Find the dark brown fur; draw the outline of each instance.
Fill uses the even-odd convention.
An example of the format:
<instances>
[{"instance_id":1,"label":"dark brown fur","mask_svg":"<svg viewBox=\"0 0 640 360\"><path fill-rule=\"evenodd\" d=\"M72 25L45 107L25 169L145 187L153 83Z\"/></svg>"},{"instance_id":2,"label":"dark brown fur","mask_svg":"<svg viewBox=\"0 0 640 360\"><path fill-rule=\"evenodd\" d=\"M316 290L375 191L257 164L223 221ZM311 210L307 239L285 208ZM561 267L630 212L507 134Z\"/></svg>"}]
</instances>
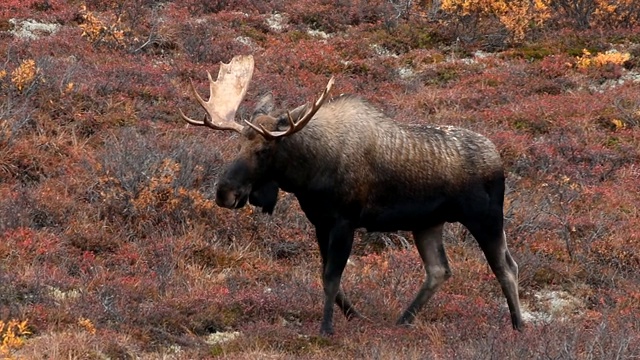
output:
<instances>
[{"instance_id":1,"label":"dark brown fur","mask_svg":"<svg viewBox=\"0 0 640 360\"><path fill-rule=\"evenodd\" d=\"M486 138L468 130L445 126L411 126L394 122L365 102L355 97L343 96L323 105L310 122L298 133L276 140L268 140L250 128L244 128L241 151L221 177L217 191L218 205L233 208L243 207L247 199L271 213L277 197L277 187L295 195L307 217L315 227L323 263L322 273L325 292L324 318L321 328L322 333L333 333L332 317L334 301L349 319L360 316L339 287L340 279L350 253L355 229L364 228L370 231L412 230L427 274L427 279L413 302L404 312L398 322L405 325L413 322L415 315L451 274L442 241L442 227L445 222L459 222L466 226L477 240L501 285L508 302L513 328L522 329L517 286L518 269L507 248L503 228L504 171L497 148ZM284 130L289 125L286 116L271 116L272 99L266 96L259 104L252 121L271 131ZM291 113L294 118L303 110L302 106Z\"/></svg>"}]
</instances>

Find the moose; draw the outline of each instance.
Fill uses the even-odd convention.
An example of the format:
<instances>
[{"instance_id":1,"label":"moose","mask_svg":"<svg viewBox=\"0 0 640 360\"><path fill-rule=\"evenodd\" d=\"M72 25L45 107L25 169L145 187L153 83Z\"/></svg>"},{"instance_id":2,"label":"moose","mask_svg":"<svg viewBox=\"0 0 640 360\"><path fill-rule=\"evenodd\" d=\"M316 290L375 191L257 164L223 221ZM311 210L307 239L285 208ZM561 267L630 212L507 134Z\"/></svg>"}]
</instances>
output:
<instances>
[{"instance_id":1,"label":"moose","mask_svg":"<svg viewBox=\"0 0 640 360\"><path fill-rule=\"evenodd\" d=\"M191 81L191 89L196 99L206 112L204 120L193 120L180 111L182 118L190 124L218 130L230 130L241 134L241 143L238 155L223 171L218 180L215 197L217 205L231 209L241 208L248 202L269 213L273 212L280 190L294 194L307 218L314 227L321 255L324 307L320 331L324 335L333 334L333 304L337 304L348 320L362 317L339 285L350 254L356 228L379 232L411 231L426 272L426 279L415 297L396 322L400 325L412 325L418 312L452 274L443 243L443 224L457 222L465 226L477 241L500 285L507 302L513 328L521 331L523 327L518 291L518 267L508 250L503 224L505 176L500 156L494 144L485 137L469 130L450 126L417 126L395 122L362 99L352 95L342 95L326 101L334 82L333 76L317 100L288 111L274 111L274 98L268 94L259 99L250 120L244 120L242 124L234 120L236 112L245 95L253 73L254 61L252 55L238 55L227 64L221 63L217 80L213 80L209 71L210 97L206 102L199 94Z\"/></svg>"}]
</instances>

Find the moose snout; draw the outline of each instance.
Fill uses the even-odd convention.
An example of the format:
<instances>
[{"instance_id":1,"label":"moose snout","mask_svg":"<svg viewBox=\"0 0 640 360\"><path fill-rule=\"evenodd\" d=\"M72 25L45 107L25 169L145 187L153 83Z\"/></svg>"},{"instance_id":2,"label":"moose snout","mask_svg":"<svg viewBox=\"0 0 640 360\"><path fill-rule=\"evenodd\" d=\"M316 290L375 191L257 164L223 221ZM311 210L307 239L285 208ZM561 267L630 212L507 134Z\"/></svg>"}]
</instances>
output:
<instances>
[{"instance_id":1,"label":"moose snout","mask_svg":"<svg viewBox=\"0 0 640 360\"><path fill-rule=\"evenodd\" d=\"M248 198L248 192L219 189L216 193L216 204L221 207L232 209L242 208L246 203Z\"/></svg>"},{"instance_id":2,"label":"moose snout","mask_svg":"<svg viewBox=\"0 0 640 360\"><path fill-rule=\"evenodd\" d=\"M235 204L236 200L236 195L230 192L222 192L218 191L216 195L216 204L221 207L228 208L233 208Z\"/></svg>"}]
</instances>

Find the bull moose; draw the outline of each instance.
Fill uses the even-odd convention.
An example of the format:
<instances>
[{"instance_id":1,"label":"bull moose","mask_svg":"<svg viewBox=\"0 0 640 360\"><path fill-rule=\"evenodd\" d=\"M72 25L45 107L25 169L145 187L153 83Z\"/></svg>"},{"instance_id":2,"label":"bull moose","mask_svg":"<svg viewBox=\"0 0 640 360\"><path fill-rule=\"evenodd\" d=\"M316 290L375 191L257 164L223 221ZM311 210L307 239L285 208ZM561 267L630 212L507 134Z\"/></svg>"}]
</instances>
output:
<instances>
[{"instance_id":1,"label":"bull moose","mask_svg":"<svg viewBox=\"0 0 640 360\"><path fill-rule=\"evenodd\" d=\"M274 99L269 94L259 100L250 121L235 122L235 113L247 90L254 68L253 56L235 56L228 65L222 62L216 82L207 71L210 84L210 99L204 102L191 82L194 97L207 112L203 121L193 120L180 111L184 120L191 124L218 130L231 130L241 134L241 145L238 155L225 169L219 179L216 191L216 203L223 208L239 209L249 202L271 214L276 203L279 189L294 194L307 218L314 226L322 260L322 277L325 298L321 334L333 334L333 303L337 304L348 320L361 316L340 287L341 277L351 251L355 229L362 228L371 231L411 231L426 272L426 278L415 298L398 319L398 324L411 324L419 311L451 274L442 238L444 222L458 222L464 225L477 241L498 281L507 300L513 328L520 330L523 326L518 293L518 267L508 249L503 228L503 210L505 175L500 156L493 143L483 136L465 129L448 126L410 126L395 122L358 97L345 95L326 101L335 79L330 79L325 89L313 104L306 104L289 111L274 112Z\"/></svg>"}]
</instances>

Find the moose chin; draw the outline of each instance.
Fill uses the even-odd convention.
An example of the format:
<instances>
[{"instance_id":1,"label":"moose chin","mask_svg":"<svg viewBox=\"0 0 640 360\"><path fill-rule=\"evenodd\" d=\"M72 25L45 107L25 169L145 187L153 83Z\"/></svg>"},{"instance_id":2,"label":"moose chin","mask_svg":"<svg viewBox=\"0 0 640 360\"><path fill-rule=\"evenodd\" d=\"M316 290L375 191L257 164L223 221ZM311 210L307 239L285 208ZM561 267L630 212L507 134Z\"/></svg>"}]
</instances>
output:
<instances>
[{"instance_id":1,"label":"moose chin","mask_svg":"<svg viewBox=\"0 0 640 360\"><path fill-rule=\"evenodd\" d=\"M465 226L477 241L500 285L507 302L513 328L521 330L523 326L518 293L518 267L507 247L503 217L505 178L502 162L494 144L485 137L469 130L447 126L413 126L395 122L362 99L347 95L327 100L334 81L332 77L316 101L290 110L275 111L274 98L269 94L259 100L250 119L239 123L234 120L237 109L245 95L253 73L254 63L252 56L236 56L227 64L221 64L216 82L208 73L211 94L208 101L203 100L191 83L194 97L207 113L203 121L193 120L180 111L184 120L194 125L238 132L241 136L239 151L220 176L216 192L216 203L222 207L236 209L250 203L272 214L280 190L294 194L307 218L314 226L322 260L321 273L324 291L324 309L320 332L332 335L334 303L348 319L362 317L340 287L341 277L351 251L355 229L362 228L371 231L412 231L427 277L414 299L399 317L398 324L411 324L419 311L451 275L442 235L444 223L458 222Z\"/></svg>"}]
</instances>

